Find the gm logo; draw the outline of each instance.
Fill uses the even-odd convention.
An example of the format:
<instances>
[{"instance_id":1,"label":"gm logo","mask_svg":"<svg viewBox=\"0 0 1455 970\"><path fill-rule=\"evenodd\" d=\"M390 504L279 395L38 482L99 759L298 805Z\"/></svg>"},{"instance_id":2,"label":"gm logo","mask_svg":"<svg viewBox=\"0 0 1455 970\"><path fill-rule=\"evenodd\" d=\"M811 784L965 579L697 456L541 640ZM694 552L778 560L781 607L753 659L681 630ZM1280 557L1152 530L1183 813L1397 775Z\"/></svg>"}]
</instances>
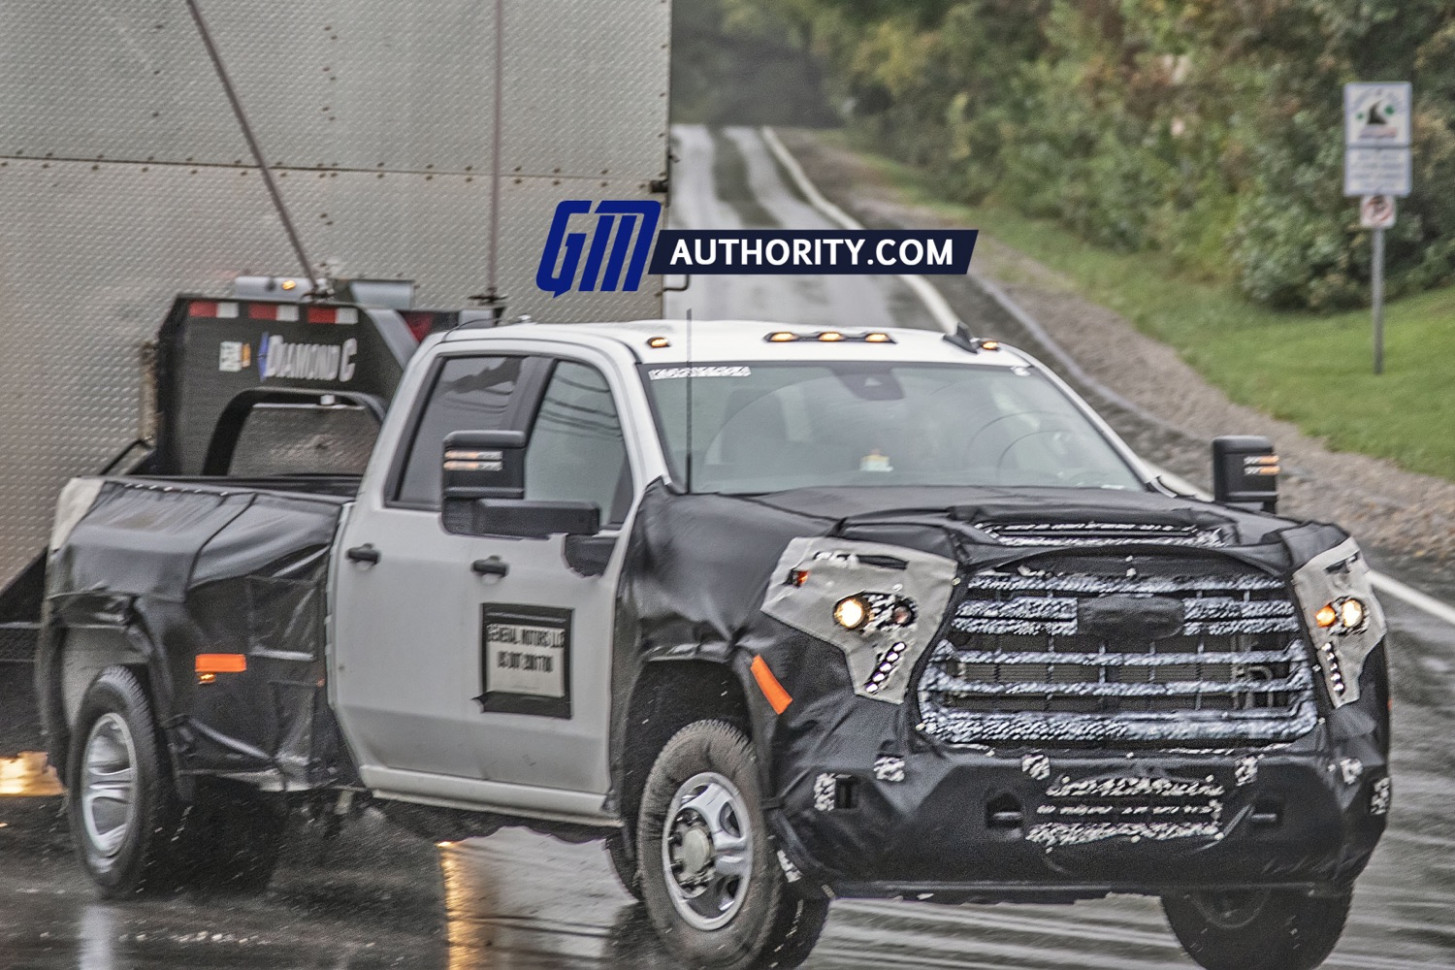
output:
<instances>
[{"instance_id":1,"label":"gm logo","mask_svg":"<svg viewBox=\"0 0 1455 970\"><path fill-rule=\"evenodd\" d=\"M609 200L597 202L594 208L589 200L568 200L558 203L536 275L537 286L557 297L575 288L582 292L603 291L637 291L646 269L662 207L659 201ZM569 231L572 217L595 215L595 225L590 231Z\"/></svg>"}]
</instances>

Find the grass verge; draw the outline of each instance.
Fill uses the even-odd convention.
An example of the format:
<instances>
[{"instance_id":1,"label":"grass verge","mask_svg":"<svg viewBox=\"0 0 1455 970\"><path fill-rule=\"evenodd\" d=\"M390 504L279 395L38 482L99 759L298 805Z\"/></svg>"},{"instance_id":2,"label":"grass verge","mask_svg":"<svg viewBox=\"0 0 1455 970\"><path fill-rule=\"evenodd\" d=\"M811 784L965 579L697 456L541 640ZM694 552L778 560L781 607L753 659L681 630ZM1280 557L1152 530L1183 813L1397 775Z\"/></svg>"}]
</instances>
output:
<instances>
[{"instance_id":1,"label":"grass verge","mask_svg":"<svg viewBox=\"0 0 1455 970\"><path fill-rule=\"evenodd\" d=\"M1390 459L1406 469L1455 480L1455 288L1449 287L1402 299L1385 307L1385 374L1372 374L1372 324L1368 309L1328 315L1275 311L1249 303L1225 285L1190 279L1161 254L1124 254L1094 247L1052 222L1031 219L1002 204L964 205L944 201L923 172L867 153L863 158L910 200L973 227L1026 254L1065 276L1082 295L1123 315L1145 333L1173 346L1192 367L1238 402L1292 422L1336 450L1355 451Z\"/></svg>"}]
</instances>

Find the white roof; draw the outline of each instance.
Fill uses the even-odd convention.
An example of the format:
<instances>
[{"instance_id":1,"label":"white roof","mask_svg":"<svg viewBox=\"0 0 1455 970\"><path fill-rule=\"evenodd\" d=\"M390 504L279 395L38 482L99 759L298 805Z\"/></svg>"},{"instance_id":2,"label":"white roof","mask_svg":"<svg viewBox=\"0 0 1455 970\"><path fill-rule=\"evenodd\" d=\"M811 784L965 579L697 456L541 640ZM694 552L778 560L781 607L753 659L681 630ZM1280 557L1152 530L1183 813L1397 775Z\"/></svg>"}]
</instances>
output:
<instances>
[{"instance_id":1,"label":"white roof","mask_svg":"<svg viewBox=\"0 0 1455 970\"><path fill-rule=\"evenodd\" d=\"M688 323L682 320L641 320L611 323L559 324L522 323L485 329L468 328L451 332L445 338L448 342L528 338L540 338L580 342L583 337L605 338L628 345L646 364L727 361L894 360L1023 366L1029 361L1015 350L981 351L972 355L944 340L940 331L901 328L877 329L845 327L836 331L847 339L839 341L821 341L817 336L829 328L776 322L743 320L692 320L689 357ZM778 332L796 333L800 339L786 342L770 342L767 335ZM890 341L870 343L861 338L868 333L888 334ZM666 337L668 346L654 349L647 342L654 337Z\"/></svg>"}]
</instances>

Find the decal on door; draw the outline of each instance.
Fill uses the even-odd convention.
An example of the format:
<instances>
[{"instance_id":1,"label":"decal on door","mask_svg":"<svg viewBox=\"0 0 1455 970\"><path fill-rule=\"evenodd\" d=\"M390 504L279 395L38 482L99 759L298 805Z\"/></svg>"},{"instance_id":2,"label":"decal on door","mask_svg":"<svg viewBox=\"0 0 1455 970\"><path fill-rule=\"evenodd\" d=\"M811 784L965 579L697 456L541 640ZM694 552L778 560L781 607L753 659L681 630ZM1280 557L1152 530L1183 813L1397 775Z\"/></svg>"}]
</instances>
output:
<instances>
[{"instance_id":1,"label":"decal on door","mask_svg":"<svg viewBox=\"0 0 1455 970\"><path fill-rule=\"evenodd\" d=\"M481 613L482 694L476 698L484 712L514 713L563 718L571 718L570 676L571 611L543 607L502 604L483 604Z\"/></svg>"}]
</instances>

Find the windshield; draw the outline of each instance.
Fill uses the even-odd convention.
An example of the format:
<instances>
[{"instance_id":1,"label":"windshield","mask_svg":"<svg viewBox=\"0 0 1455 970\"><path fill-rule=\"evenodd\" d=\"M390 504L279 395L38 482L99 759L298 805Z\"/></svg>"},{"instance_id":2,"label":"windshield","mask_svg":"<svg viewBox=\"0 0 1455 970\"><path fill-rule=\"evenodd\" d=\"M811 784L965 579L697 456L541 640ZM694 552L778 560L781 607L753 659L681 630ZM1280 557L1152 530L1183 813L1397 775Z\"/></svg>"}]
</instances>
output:
<instances>
[{"instance_id":1,"label":"windshield","mask_svg":"<svg viewBox=\"0 0 1455 970\"><path fill-rule=\"evenodd\" d=\"M688 385L692 395L690 487L693 492L758 493L810 487L869 485L1055 486L1142 489L1143 484L1107 440L1063 392L1034 369L900 362L766 363L693 365L665 366L642 368L676 480L688 482Z\"/></svg>"}]
</instances>

